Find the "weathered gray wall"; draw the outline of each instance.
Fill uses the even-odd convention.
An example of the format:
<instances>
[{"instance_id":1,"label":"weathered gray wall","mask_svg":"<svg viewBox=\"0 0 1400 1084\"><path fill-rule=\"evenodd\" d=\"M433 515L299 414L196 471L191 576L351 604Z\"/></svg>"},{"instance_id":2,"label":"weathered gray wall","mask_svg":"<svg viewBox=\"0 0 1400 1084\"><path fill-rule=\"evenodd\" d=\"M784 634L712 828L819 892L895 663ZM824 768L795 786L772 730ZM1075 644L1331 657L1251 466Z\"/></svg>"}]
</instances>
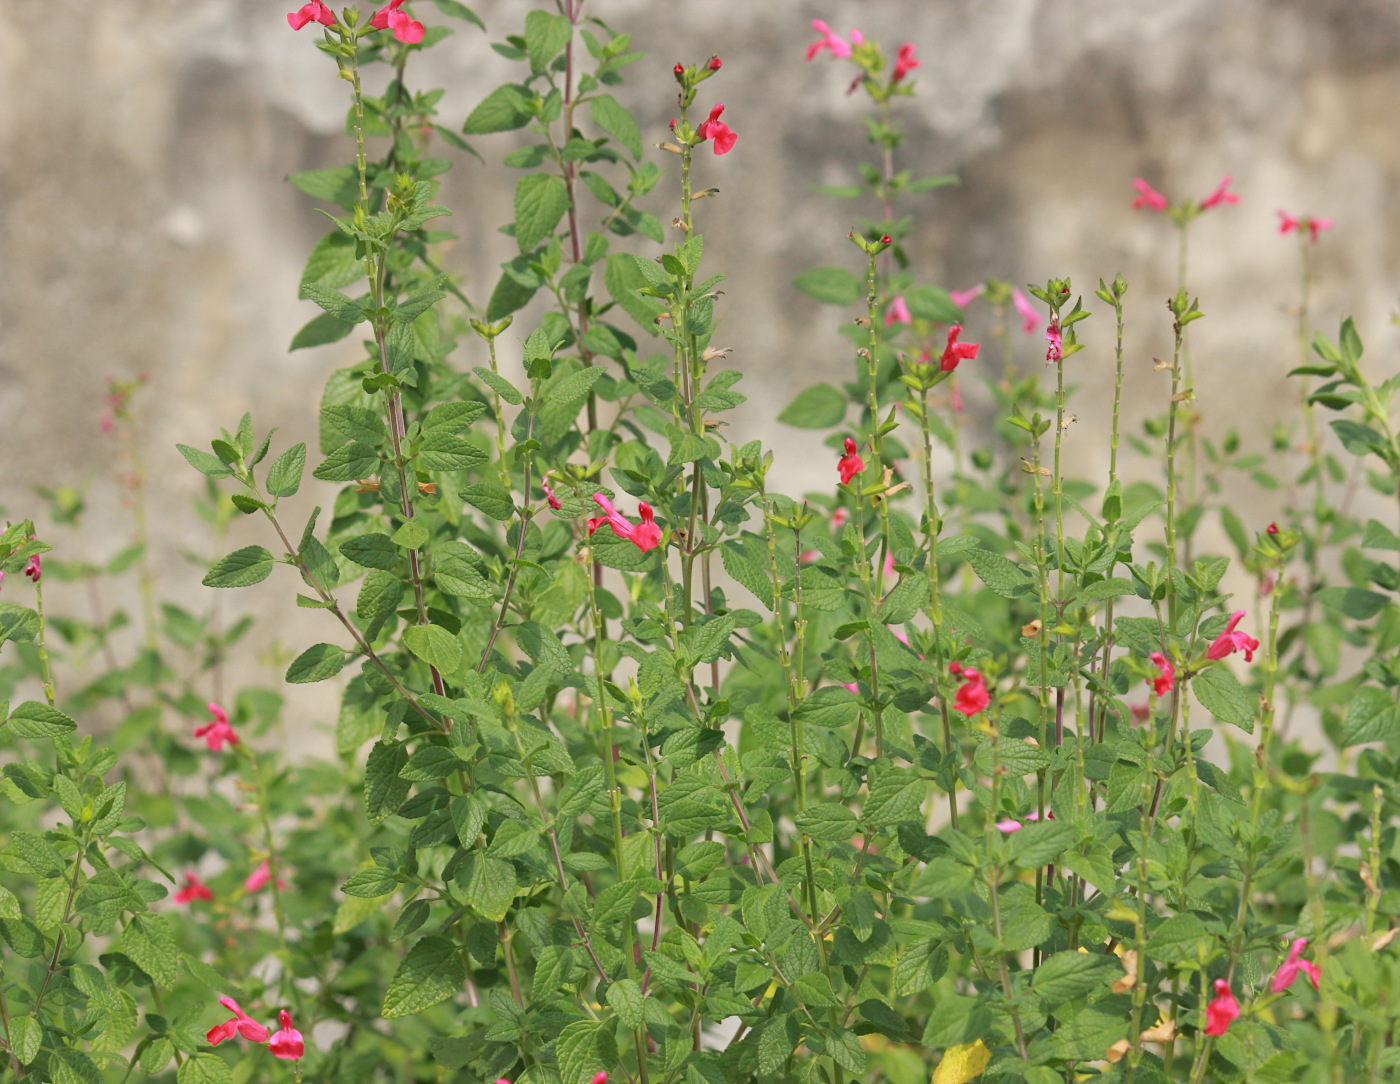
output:
<instances>
[{"instance_id":1,"label":"weathered gray wall","mask_svg":"<svg viewBox=\"0 0 1400 1084\"><path fill-rule=\"evenodd\" d=\"M723 55L723 76L709 84L741 140L727 158L703 157L701 178L724 192L698 208L711 265L728 273L721 338L745 372L749 402L730 434L781 439L783 482L797 489L830 484L830 456L805 434L779 433L771 417L806 382L845 377L849 364L835 311L818 307L788 286L795 272L816 264L857 264L845 236L853 207L810 192L811 182L846 182L866 150L860 97L846 97L847 65L801 59L813 16L888 43L917 42L919 99L895 107L909 137L898 163L922 173L958 172L964 184L924 200L911 248L924 279L964 288L988 274L1023 282L1069 273L1084 291L1120 270L1130 279L1129 419L1157 409L1163 391L1149 359L1170 347L1163 301L1175 282L1174 239L1162 218L1129 210L1132 177L1144 174L1170 196L1205 193L1231 172L1243 202L1212 212L1194 228L1190 283L1208 317L1193 329L1201 404L1209 424L1237 423L1255 443L1296 394L1281 378L1297 357L1290 314L1297 290L1296 246L1275 235L1275 208L1332 216L1338 223L1317 251L1316 312L1324 329L1353 312L1379 368L1391 368L1397 263L1394 199L1400 160L1394 117L1400 90L1400 6L1391 0L769 0L694 0L688 4L590 0L591 11L632 34L649 59L631 68L625 94L653 143L674 111L673 61ZM48 0L3 0L6 28L0 43L0 435L5 451L0 503L12 518L37 514L30 487L39 480L91 483L88 534L64 544L102 554L120 547L129 519L107 483L116 450L97 429L106 377L151 374L142 413L163 590L199 605L204 593L181 554L211 547L187 506L200 481L172 449L176 441L199 444L246 409L293 441L311 435L320 383L353 349L284 350L312 307L295 299L301 264L324 224L283 175L346 160L343 87L306 32L293 35L272 0L110 0L59 13ZM461 157L443 194L461 238L448 257L473 297L484 299L513 244L493 228L510 216L506 171ZM477 30L461 28L422 79L446 83L445 122L455 125L510 69ZM1086 467L1105 458L1104 391L1111 361L1110 323L1101 317L1081 326L1089 348L1070 363L1087 393L1067 444ZM286 586L241 594L234 604L275 616L286 643L306 642L317 615L291 611ZM522 25L526 0L480 0L475 6L497 39ZM662 182L649 206L666 222L675 214L671 181ZM499 163L510 137L478 139L487 160ZM456 364L479 363L475 345L463 343ZM245 523L238 544L263 538Z\"/></svg>"}]
</instances>

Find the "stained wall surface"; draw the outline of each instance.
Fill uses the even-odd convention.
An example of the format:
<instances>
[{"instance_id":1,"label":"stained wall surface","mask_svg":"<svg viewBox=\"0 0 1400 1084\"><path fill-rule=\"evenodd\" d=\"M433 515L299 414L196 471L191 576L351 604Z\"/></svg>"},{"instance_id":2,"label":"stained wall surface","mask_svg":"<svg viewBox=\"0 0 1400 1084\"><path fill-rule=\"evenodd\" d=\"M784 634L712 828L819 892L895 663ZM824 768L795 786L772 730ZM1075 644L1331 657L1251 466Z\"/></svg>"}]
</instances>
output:
<instances>
[{"instance_id":1,"label":"stained wall surface","mask_svg":"<svg viewBox=\"0 0 1400 1084\"><path fill-rule=\"evenodd\" d=\"M793 492L830 485L833 459L818 437L779 427L774 414L811 380L845 378L852 358L836 327L848 314L818 306L789 285L797 271L816 265L860 266L846 236L856 209L811 189L854 180L855 163L867 155L861 95L847 96L848 66L802 57L813 17L885 42L918 44L918 98L895 107L908 138L896 164L922 174L956 173L963 181L909 206L918 219L909 247L921 279L963 289L990 275L1022 283L1068 274L1084 292L1120 270L1130 280L1126 424L1160 408L1163 381L1150 360L1171 347L1163 301L1176 283L1175 241L1163 218L1130 210L1132 178L1143 175L1173 198L1205 194L1230 173L1242 202L1213 211L1194 228L1188 280L1208 317L1193 328L1198 397L1207 427L1233 425L1257 448L1297 396L1283 375L1296 361L1297 246L1276 236L1276 208L1332 217L1337 224L1315 251L1314 310L1323 329L1354 313L1376 372L1394 368L1396 290L1400 6L1390 0L692 0L589 0L589 12L628 32L646 53L621 92L654 144L674 111L673 62L722 55L723 77L709 84L741 139L731 155L702 159L703 179L723 192L698 207L708 263L728 274L719 341L731 347L751 401L734 416L730 435L779 443L779 483ZM306 33L288 31L284 3L258 0L108 0L58 18L48 0L4 0L6 30L0 42L0 414L0 504L11 518L44 517L36 482L87 487L85 530L54 532L70 555L110 556L130 538L130 516L111 480L125 453L98 429L107 378L150 375L139 412L160 592L193 610L209 605L189 553L212 558L219 546L189 508L202 483L173 450L176 441L200 445L246 410L291 441L311 437L324 376L355 354L347 344L288 354L285 346L313 309L295 297L302 263L325 224L284 175L347 161L344 86ZM442 192L461 240L444 255L473 299L484 299L514 244L494 228L511 217L509 172L499 165L514 137L476 139L488 166L461 155ZM490 35L463 26L419 75L424 85L445 84L444 123L455 126L513 68L487 46L523 26L525 0L477 0ZM1100 315L1081 328L1088 348L1071 361L1082 394L1066 451L1086 471L1104 464L1112 350L1109 320ZM256 612L284 651L333 635L313 613L292 610L290 574L278 589L259 588L225 600L230 612ZM293 691L308 722L328 719L334 710L317 689ZM675 215L675 177L666 178L647 203L664 222ZM1272 497L1241 491L1239 506L1267 518ZM297 520L328 495L307 489L291 503ZM970 395L971 429L987 429L986 398ZM243 521L226 547L268 541ZM464 343L453 360L464 367L481 362L476 344ZM1044 349L1027 339L1015 348L1026 366ZM973 310L969 338L986 335L985 313Z\"/></svg>"}]
</instances>

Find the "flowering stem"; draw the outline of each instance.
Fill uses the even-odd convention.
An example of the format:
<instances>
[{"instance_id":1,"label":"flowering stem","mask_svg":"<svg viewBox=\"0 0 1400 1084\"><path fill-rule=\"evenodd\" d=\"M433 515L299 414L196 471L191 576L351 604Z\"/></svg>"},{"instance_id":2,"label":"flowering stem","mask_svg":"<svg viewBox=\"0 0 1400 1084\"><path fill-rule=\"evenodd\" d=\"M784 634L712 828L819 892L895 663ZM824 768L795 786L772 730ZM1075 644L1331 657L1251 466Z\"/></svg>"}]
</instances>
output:
<instances>
[{"instance_id":1,"label":"flowering stem","mask_svg":"<svg viewBox=\"0 0 1400 1084\"><path fill-rule=\"evenodd\" d=\"M42 575L34 580L36 597L35 607L38 617L38 633L36 639L41 670L44 695L49 707L54 708L56 704L56 690L51 671L46 639L46 621L43 600Z\"/></svg>"},{"instance_id":2,"label":"flowering stem","mask_svg":"<svg viewBox=\"0 0 1400 1084\"><path fill-rule=\"evenodd\" d=\"M954 751L950 712L939 682L944 677L944 658L942 648L942 611L937 560L937 541L939 530L939 519L932 473L932 441L928 417L928 390L925 386L919 412L922 440L924 484L926 502L924 527L929 550L927 568L930 597L929 615L931 623L936 678L935 682L943 732L945 756L951 757ZM951 826L957 830L959 822L956 794L957 775L950 771L951 782L948 794Z\"/></svg>"},{"instance_id":3,"label":"flowering stem","mask_svg":"<svg viewBox=\"0 0 1400 1084\"><path fill-rule=\"evenodd\" d=\"M1047 566L1044 497L1040 459L1040 431L1032 431L1032 457L1031 461L1034 491L1034 503L1037 527L1036 556L1039 608L1039 627L1036 636L1039 654L1038 737L1040 748L1045 749L1048 743L1049 699L1049 633L1050 611L1048 565ZM1038 817L1043 821L1046 815L1046 767L1037 770L1037 803ZM1037 903L1042 897L1039 874L1037 880Z\"/></svg>"},{"instance_id":4,"label":"flowering stem","mask_svg":"<svg viewBox=\"0 0 1400 1084\"><path fill-rule=\"evenodd\" d=\"M1181 359L1184 336L1184 325L1178 312L1174 321L1174 347L1171 374L1171 393L1168 410L1168 424L1166 440L1167 477L1166 518L1166 556L1167 580L1166 589L1169 621L1168 632L1174 635L1176 630L1177 594L1174 574L1176 566L1176 518L1177 478L1176 467L1178 398L1182 373ZM1185 293L1177 294L1178 301L1184 303Z\"/></svg>"}]
</instances>

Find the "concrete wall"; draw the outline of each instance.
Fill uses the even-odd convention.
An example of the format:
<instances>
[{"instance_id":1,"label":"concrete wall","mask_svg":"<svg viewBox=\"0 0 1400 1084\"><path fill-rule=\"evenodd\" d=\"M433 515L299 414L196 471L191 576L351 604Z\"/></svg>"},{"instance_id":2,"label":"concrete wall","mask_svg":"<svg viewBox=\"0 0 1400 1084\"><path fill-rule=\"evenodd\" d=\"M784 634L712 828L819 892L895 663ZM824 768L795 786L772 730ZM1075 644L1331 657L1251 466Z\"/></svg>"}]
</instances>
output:
<instances>
[{"instance_id":1,"label":"concrete wall","mask_svg":"<svg viewBox=\"0 0 1400 1084\"><path fill-rule=\"evenodd\" d=\"M814 16L893 45L917 42L919 98L895 106L909 137L897 163L921 173L957 172L964 184L923 199L910 248L923 279L963 288L990 274L1022 283L1068 273L1084 293L1119 270L1129 278L1129 419L1157 410L1164 396L1150 359L1171 346L1163 300L1176 283L1173 233L1163 218L1129 210L1132 177L1144 175L1171 197L1204 194L1231 172L1242 203L1213 211L1194 227L1190 283L1208 317L1192 330L1205 426L1233 423L1262 450L1268 426L1294 402L1282 375L1295 361L1296 246L1275 234L1275 208L1329 216L1338 224L1318 248L1315 311L1324 330L1354 312L1378 372L1392 369L1397 261L1394 197L1400 160L1393 119L1400 92L1400 8L1390 0L810 0L693 0L690 4L589 0L590 12L631 33L649 58L630 69L623 98L638 109L647 142L658 141L675 109L671 63L721 54L726 67L711 87L741 140L726 158L703 157L701 179L724 192L697 208L711 266L728 273L719 341L734 348L750 399L729 433L782 441L781 483L795 490L829 485L831 458L809 435L780 430L771 418L804 384L849 373L847 343L833 332L844 314L817 306L788 285L795 272L820 263L858 266L846 237L854 207L811 192L811 182L843 183L866 154L861 96L846 97L847 65L801 59ZM177 441L200 445L246 410L291 441L311 436L323 377L355 352L338 346L287 355L285 344L314 310L295 296L302 262L325 225L284 175L347 161L352 149L339 130L346 102L330 61L283 20L288 4L262 0L110 0L61 12L45 0L8 0L0 46L0 435L5 451L0 503L12 519L39 514L30 487L40 481L89 484L87 531L59 536L70 553L109 554L122 546L130 518L108 481L120 450L97 430L107 376L151 375L141 411L162 591L197 608L207 596L182 554L217 548L187 508L201 481L172 449ZM511 217L508 170L460 158L442 195L462 239L447 256L471 297L484 300L514 244L494 227ZM420 79L446 85L445 122L454 126L511 69L479 31L461 26ZM1100 315L1080 328L1089 347L1070 363L1085 393L1067 448L1076 463L1093 468L1106 458L1105 392L1111 371L1111 323ZM305 611L290 613L290 582L229 600L274 618L290 647L335 634ZM530 2L477 0L493 40L519 30ZM665 180L649 202L664 222L675 214L674 178ZM476 139L488 162L499 163L513 137ZM454 362L479 364L478 345L464 341ZM303 491L293 519L326 494ZM243 523L233 544L267 540ZM1017 345L1030 365L1043 345ZM984 308L968 337L985 336ZM1240 495L1267 516L1269 502Z\"/></svg>"}]
</instances>

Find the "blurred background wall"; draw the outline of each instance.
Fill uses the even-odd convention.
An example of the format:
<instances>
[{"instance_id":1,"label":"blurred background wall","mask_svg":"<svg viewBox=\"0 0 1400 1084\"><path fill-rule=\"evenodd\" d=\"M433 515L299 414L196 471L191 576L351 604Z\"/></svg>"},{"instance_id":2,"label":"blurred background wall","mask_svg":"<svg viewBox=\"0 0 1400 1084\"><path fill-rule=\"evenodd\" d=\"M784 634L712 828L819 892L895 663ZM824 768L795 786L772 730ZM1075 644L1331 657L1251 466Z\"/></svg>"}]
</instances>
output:
<instances>
[{"instance_id":1,"label":"blurred background wall","mask_svg":"<svg viewBox=\"0 0 1400 1084\"><path fill-rule=\"evenodd\" d=\"M852 359L836 325L850 314L817 305L789 285L808 266L860 264L845 237L860 206L812 192L813 183L849 183L866 156L863 97L845 95L852 69L829 59L802 60L813 17L894 46L916 42L918 96L894 107L908 137L896 164L922 174L957 173L962 181L907 206L919 216L909 248L921 280L963 289L990 275L1020 283L1069 274L1099 315L1079 328L1087 348L1069 363L1083 392L1066 449L1087 470L1105 461L1113 327L1091 290L1120 271L1129 279L1126 429L1160 408L1165 394L1150 359L1171 349L1164 300L1176 285L1175 235L1163 217L1130 210L1132 178L1143 175L1172 199L1204 195L1232 173L1241 203L1211 211L1193 227L1190 284L1208 317L1191 330L1205 429L1233 424L1258 450L1297 396L1283 375L1296 361L1297 244L1277 236L1276 208L1335 219L1315 253L1314 318L1331 334L1341 314L1355 314L1374 372L1393 369L1398 243L1395 196L1400 174L1400 5L1393 0L1119 0L589 0L588 12L631 34L648 58L630 69L622 95L654 144L674 111L673 62L723 56L723 75L707 85L741 139L731 155L701 159L702 181L724 191L697 207L709 265L728 274L718 341L733 348L750 402L732 418L731 437L778 443L780 484L792 492L829 485L833 458L816 435L780 427L773 417L808 382L845 379ZM209 603L188 553L219 555L189 504L203 481L173 450L177 441L201 446L246 410L289 443L314 437L316 404L326 373L355 359L354 341L288 355L290 337L316 310L295 297L303 261L326 225L284 175L349 161L344 94L331 62L286 25L287 0L119 0L59 9L46 0L7 0L0 46L0 503L8 517L46 519L33 485L67 483L87 490L82 531L49 532L69 555L111 556L129 540L131 517L111 479L125 464L121 447L98 429L108 377L150 376L138 404L160 592L195 610ZM494 228L511 217L509 172L498 165L516 136L477 137L487 167L458 152L441 197L461 238L445 257L471 298L484 301L514 243ZM447 87L442 120L453 127L514 68L487 46L522 27L529 0L475 0L490 36L461 24L416 81ZM257 613L287 648L335 635L314 613L293 610L285 582L227 597L231 611ZM291 689L308 720L334 714L324 691ZM666 222L676 213L673 175L645 203ZM295 500L295 521L329 494L313 482ZM1270 519L1270 497L1241 492L1240 505ZM1044 341L1017 340L1021 363L1036 366ZM268 540L247 520L226 548ZM986 337L988 310L973 307L968 338ZM479 344L463 340L455 364L480 364ZM419 17L443 21L427 0L417 0Z\"/></svg>"}]
</instances>

